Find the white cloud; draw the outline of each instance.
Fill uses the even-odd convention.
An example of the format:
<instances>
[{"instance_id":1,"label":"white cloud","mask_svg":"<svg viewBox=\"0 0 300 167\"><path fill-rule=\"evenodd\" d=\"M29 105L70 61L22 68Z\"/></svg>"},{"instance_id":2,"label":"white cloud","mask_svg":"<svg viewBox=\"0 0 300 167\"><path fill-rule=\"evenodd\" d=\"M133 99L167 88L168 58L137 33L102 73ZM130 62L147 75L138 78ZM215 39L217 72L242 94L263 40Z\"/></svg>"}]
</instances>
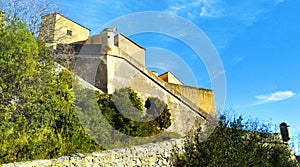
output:
<instances>
[{"instance_id":1,"label":"white cloud","mask_svg":"<svg viewBox=\"0 0 300 167\"><path fill-rule=\"evenodd\" d=\"M201 13L199 15L203 17L211 17L215 16L215 10L214 10L210 8L205 7L201 7Z\"/></svg>"},{"instance_id":2,"label":"white cloud","mask_svg":"<svg viewBox=\"0 0 300 167\"><path fill-rule=\"evenodd\" d=\"M269 103L281 101L286 100L294 96L297 93L295 93L291 91L279 91L266 95L259 95L254 97L259 101L255 103L252 105L256 105Z\"/></svg>"}]
</instances>

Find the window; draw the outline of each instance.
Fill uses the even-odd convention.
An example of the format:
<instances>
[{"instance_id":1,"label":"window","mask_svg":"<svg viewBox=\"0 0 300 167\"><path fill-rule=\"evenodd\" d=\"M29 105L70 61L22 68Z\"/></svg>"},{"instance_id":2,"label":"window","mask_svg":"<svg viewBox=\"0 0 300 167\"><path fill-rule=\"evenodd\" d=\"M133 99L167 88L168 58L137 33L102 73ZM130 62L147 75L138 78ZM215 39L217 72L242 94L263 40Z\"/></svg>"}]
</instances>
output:
<instances>
[{"instance_id":1,"label":"window","mask_svg":"<svg viewBox=\"0 0 300 167\"><path fill-rule=\"evenodd\" d=\"M71 30L67 30L67 34L68 36L72 36L72 31Z\"/></svg>"}]
</instances>

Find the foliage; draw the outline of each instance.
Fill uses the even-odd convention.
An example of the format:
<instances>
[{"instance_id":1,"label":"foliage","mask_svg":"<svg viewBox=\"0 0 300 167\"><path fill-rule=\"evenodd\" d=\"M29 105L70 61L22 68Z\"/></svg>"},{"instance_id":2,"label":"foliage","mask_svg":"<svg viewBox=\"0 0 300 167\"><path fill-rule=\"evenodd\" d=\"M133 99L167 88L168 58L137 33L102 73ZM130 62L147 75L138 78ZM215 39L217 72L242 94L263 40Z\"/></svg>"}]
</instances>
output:
<instances>
[{"instance_id":1,"label":"foliage","mask_svg":"<svg viewBox=\"0 0 300 167\"><path fill-rule=\"evenodd\" d=\"M160 133L163 129L167 129L171 124L171 118L170 120L171 115L170 110L169 112L168 106L159 99L155 97L150 97L146 100L145 105L146 109L147 107L146 114L148 114L144 117L147 117L148 120L153 120L148 122L148 126L151 127L156 127L154 131L158 131L155 133Z\"/></svg>"},{"instance_id":2,"label":"foliage","mask_svg":"<svg viewBox=\"0 0 300 167\"><path fill-rule=\"evenodd\" d=\"M211 135L204 141L201 129L199 129L197 135L189 139L185 146L185 153L178 156L178 166L267 166L290 166L292 167L297 166L297 162L291 159L291 150L276 137L277 134L270 134L268 131L269 127L265 125L259 126L257 122L248 121L244 123L242 117L235 118L230 121L225 116L221 116L219 124Z\"/></svg>"},{"instance_id":3,"label":"foliage","mask_svg":"<svg viewBox=\"0 0 300 167\"><path fill-rule=\"evenodd\" d=\"M0 127L0 163L2 163L32 159L51 158L78 152L90 152L100 148L84 131L80 124L75 112L74 98L71 89L72 74L67 71L56 73L54 69L54 64L42 43L36 41L26 25L19 21L10 19L8 24L6 16L2 14L1 18L0 43Z\"/></svg>"},{"instance_id":4,"label":"foliage","mask_svg":"<svg viewBox=\"0 0 300 167\"><path fill-rule=\"evenodd\" d=\"M122 88L115 91L113 95L103 95L99 96L98 103L101 111L108 122L117 130L125 134L132 136L150 136L155 135L163 131L171 125L171 115L167 105L158 98L150 97L145 101L149 104L151 100L151 107L147 107L146 113L144 113L141 99L138 96L131 88Z\"/></svg>"},{"instance_id":5,"label":"foliage","mask_svg":"<svg viewBox=\"0 0 300 167\"><path fill-rule=\"evenodd\" d=\"M107 96L107 94L100 95L99 92L93 90L87 89L79 89L74 91L75 93L75 103L77 108L76 112L82 126L88 135L102 147L100 148L109 148L109 147L115 140L119 140L112 132L108 123L105 119L98 107L97 100L99 96L102 97ZM109 108L106 109L109 110Z\"/></svg>"},{"instance_id":6,"label":"foliage","mask_svg":"<svg viewBox=\"0 0 300 167\"><path fill-rule=\"evenodd\" d=\"M84 129L102 148L109 149L133 145L141 144L166 140L171 138L178 137L178 134L170 133L167 132L161 133L171 125L170 113L167 105L157 98L150 97L147 99L156 99L156 104L153 104L152 108L153 112L155 107L158 104L163 107L157 109L156 113L160 114L159 118L164 118L165 120L160 119L160 124L165 128L160 128L154 118L149 113L149 120L143 118L146 117L142 101L138 94L130 88L117 89L112 95L106 93L100 94L99 92L87 89L75 89L75 104L80 108L77 112L78 117L80 120Z\"/></svg>"}]
</instances>

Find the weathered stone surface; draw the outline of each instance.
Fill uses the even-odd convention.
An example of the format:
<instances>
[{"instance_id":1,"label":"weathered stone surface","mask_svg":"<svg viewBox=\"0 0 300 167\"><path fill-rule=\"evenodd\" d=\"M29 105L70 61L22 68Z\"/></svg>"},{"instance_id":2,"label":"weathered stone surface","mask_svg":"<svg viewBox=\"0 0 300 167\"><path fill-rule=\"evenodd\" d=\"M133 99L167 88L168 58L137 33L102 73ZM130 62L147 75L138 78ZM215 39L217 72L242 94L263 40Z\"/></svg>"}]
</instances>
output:
<instances>
[{"instance_id":1,"label":"weathered stone surface","mask_svg":"<svg viewBox=\"0 0 300 167\"><path fill-rule=\"evenodd\" d=\"M118 166L122 167L143 166L147 167L158 166L174 166L174 160L175 156L174 154L174 150L183 151L184 139L174 139L166 141L155 143L151 143L143 145L129 147L99 152L84 154L79 153L68 156L64 156L56 159L48 160L38 160L22 162L6 164L0 165L0 167L48 167L52 166L71 167L82 167L80 166L89 167L95 167Z\"/></svg>"}]
</instances>

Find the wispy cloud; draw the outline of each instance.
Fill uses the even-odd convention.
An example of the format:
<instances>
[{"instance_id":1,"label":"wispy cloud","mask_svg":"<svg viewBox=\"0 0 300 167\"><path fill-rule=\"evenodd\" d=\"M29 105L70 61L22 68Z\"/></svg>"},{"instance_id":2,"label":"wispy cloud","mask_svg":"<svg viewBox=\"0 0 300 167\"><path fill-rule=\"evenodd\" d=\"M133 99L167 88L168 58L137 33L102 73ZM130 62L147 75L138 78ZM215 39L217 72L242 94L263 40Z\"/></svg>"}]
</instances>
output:
<instances>
[{"instance_id":1,"label":"wispy cloud","mask_svg":"<svg viewBox=\"0 0 300 167\"><path fill-rule=\"evenodd\" d=\"M270 94L264 95L258 95L254 97L258 100L256 103L255 103L251 105L251 106L263 104L275 102L286 100L293 97L293 96L297 94L291 91L278 91Z\"/></svg>"}]
</instances>

